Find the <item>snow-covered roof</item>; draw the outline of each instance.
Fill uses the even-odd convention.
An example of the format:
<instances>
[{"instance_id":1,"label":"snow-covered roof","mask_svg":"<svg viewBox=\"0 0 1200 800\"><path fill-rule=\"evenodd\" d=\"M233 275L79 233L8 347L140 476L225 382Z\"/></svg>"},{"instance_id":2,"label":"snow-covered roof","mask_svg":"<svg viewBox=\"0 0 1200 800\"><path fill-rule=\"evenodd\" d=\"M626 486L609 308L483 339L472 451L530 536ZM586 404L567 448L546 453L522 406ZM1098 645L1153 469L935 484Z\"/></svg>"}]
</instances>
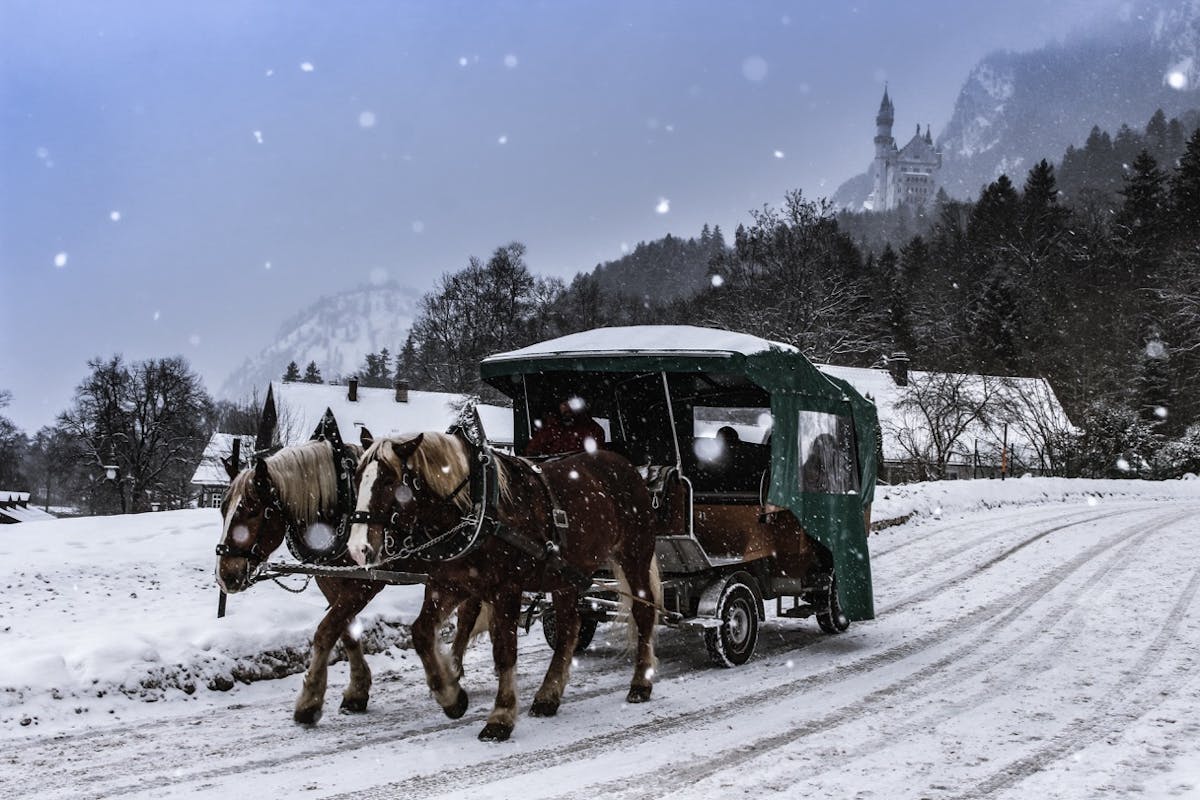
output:
<instances>
[{"instance_id":1,"label":"snow-covered roof","mask_svg":"<svg viewBox=\"0 0 1200 800\"><path fill-rule=\"evenodd\" d=\"M8 523L13 522L30 522L57 519L54 515L48 513L41 509L29 506L30 493L16 491L0 490L0 522Z\"/></svg>"},{"instance_id":2,"label":"snow-covered roof","mask_svg":"<svg viewBox=\"0 0 1200 800\"><path fill-rule=\"evenodd\" d=\"M944 379L961 383L963 392L977 396L987 387L1011 413L1024 415L1025 423L1009 425L1008 446L1026 463L1037 461L1032 442L1022 429L1039 423L1062 430L1074 429L1048 382L1041 378L984 376L975 374L945 373L911 370L908 374L909 387L929 381ZM817 364L819 370L849 383L859 392L875 402L883 436L884 461L910 461L911 455L901 443L901 430L907 430L908 441L919 444L929 434L919 429L927 424L918 412L904 407L901 402L909 392L908 388L897 385L890 372L884 369ZM959 446L972 451L977 440L982 457L1001 443L1003 420L990 426L974 422L959 439ZM960 463L964 458L952 459L952 463Z\"/></svg>"},{"instance_id":3,"label":"snow-covered roof","mask_svg":"<svg viewBox=\"0 0 1200 800\"><path fill-rule=\"evenodd\" d=\"M248 457L255 449L255 436L237 435L228 433L214 432L211 437L190 482L197 486L212 485L224 486L228 484L228 477L221 460L231 455L234 438L242 438L241 455L242 466L246 466Z\"/></svg>"},{"instance_id":4,"label":"snow-covered roof","mask_svg":"<svg viewBox=\"0 0 1200 800\"><path fill-rule=\"evenodd\" d=\"M496 354L484 359L484 363L561 355L584 356L619 355L623 354L708 355L736 354L751 355L774 348L790 352L799 352L793 346L760 338L747 334L694 326L674 325L648 325L601 328L573 334L538 343L517 350Z\"/></svg>"},{"instance_id":5,"label":"snow-covered roof","mask_svg":"<svg viewBox=\"0 0 1200 800\"><path fill-rule=\"evenodd\" d=\"M356 443L364 426L377 438L419 431L437 430L444 431L456 422L458 410L466 399L463 394L409 390L406 402L397 402L394 389L357 387L357 400L349 401L349 388L344 385L297 383L273 383L278 420L279 440L286 445L294 445L309 440L328 407L333 412L343 440ZM511 445L513 440L512 410L480 403L478 407L489 440L494 444Z\"/></svg>"}]
</instances>

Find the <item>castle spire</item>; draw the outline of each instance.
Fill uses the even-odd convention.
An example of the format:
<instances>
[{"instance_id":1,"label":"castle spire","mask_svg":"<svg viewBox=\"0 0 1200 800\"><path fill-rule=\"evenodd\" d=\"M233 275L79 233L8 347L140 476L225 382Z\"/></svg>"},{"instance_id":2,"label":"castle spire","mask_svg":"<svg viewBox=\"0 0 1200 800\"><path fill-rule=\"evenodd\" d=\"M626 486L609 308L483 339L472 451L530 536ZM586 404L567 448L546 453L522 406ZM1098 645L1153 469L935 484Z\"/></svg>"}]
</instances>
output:
<instances>
[{"instance_id":1,"label":"castle spire","mask_svg":"<svg viewBox=\"0 0 1200 800\"><path fill-rule=\"evenodd\" d=\"M877 117L877 124L882 124L886 121L889 125L894 119L894 106L888 94L887 86L885 82L885 89Z\"/></svg>"}]
</instances>

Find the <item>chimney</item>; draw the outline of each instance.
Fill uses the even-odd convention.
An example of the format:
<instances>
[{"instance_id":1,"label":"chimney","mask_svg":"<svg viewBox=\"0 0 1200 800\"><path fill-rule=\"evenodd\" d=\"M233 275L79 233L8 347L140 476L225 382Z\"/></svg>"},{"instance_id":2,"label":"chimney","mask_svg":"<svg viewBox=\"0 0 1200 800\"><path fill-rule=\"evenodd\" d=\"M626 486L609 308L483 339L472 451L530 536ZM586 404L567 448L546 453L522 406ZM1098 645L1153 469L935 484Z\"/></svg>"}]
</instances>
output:
<instances>
[{"instance_id":1,"label":"chimney","mask_svg":"<svg viewBox=\"0 0 1200 800\"><path fill-rule=\"evenodd\" d=\"M348 382L348 400L355 403L358 399L358 381L357 377L351 377Z\"/></svg>"},{"instance_id":2,"label":"chimney","mask_svg":"<svg viewBox=\"0 0 1200 800\"><path fill-rule=\"evenodd\" d=\"M902 351L896 351L890 358L886 359L887 367L896 385L903 387L908 385L908 372L910 360L906 353Z\"/></svg>"},{"instance_id":3,"label":"chimney","mask_svg":"<svg viewBox=\"0 0 1200 800\"><path fill-rule=\"evenodd\" d=\"M409 385L407 381L402 379L396 379L395 384L395 402L400 403L408 403L408 395Z\"/></svg>"}]
</instances>

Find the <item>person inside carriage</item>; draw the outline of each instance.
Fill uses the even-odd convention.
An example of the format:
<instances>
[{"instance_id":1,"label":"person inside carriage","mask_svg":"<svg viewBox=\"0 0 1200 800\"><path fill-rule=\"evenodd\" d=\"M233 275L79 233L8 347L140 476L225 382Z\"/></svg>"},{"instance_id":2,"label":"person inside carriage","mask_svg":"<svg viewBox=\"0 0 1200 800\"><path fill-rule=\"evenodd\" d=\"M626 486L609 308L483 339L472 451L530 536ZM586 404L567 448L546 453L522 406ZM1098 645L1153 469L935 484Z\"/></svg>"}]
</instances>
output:
<instances>
[{"instance_id":1,"label":"person inside carriage","mask_svg":"<svg viewBox=\"0 0 1200 800\"><path fill-rule=\"evenodd\" d=\"M525 456L544 456L594 450L605 445L605 434L603 428L589 415L586 401L576 395L560 402L557 412L549 410L542 415L540 428L534 433L525 449Z\"/></svg>"}]
</instances>

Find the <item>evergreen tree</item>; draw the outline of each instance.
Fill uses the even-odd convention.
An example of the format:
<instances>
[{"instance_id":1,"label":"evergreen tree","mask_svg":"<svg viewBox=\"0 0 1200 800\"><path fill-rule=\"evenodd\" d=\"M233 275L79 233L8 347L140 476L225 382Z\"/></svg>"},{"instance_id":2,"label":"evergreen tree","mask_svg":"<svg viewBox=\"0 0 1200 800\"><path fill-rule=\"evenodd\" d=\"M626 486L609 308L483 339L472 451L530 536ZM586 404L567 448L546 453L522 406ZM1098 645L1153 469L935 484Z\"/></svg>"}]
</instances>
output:
<instances>
[{"instance_id":1,"label":"evergreen tree","mask_svg":"<svg viewBox=\"0 0 1200 800\"><path fill-rule=\"evenodd\" d=\"M1124 202L1116 220L1119 230L1127 241L1136 246L1157 246L1164 221L1166 201L1166 176L1159 168L1155 158L1146 150L1142 150L1134 161L1131 171L1121 192Z\"/></svg>"},{"instance_id":2,"label":"evergreen tree","mask_svg":"<svg viewBox=\"0 0 1200 800\"><path fill-rule=\"evenodd\" d=\"M321 374L314 361L310 361L306 368L301 381L307 383L319 384L323 382Z\"/></svg>"},{"instance_id":3,"label":"evergreen tree","mask_svg":"<svg viewBox=\"0 0 1200 800\"><path fill-rule=\"evenodd\" d=\"M300 381L301 377L298 366L294 360L288 364L282 379L285 382L296 382Z\"/></svg>"},{"instance_id":4,"label":"evergreen tree","mask_svg":"<svg viewBox=\"0 0 1200 800\"><path fill-rule=\"evenodd\" d=\"M1170 197L1173 220L1177 231L1191 236L1184 236L1194 241L1200 238L1200 226L1197 222L1200 218L1200 126L1192 134L1188 140L1185 151L1170 182Z\"/></svg>"}]
</instances>

